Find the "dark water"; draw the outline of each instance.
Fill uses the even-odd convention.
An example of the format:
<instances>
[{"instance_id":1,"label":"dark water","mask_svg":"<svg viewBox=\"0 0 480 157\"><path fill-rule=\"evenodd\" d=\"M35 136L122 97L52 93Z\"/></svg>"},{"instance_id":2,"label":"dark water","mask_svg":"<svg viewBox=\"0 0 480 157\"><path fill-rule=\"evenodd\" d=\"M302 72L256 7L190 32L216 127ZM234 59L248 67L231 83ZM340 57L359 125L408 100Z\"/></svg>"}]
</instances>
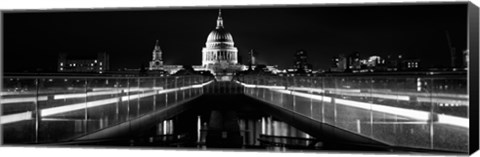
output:
<instances>
[{"instance_id":1,"label":"dark water","mask_svg":"<svg viewBox=\"0 0 480 157\"><path fill-rule=\"evenodd\" d=\"M109 139L82 143L79 145L84 145L121 147L170 148L203 149L231 149L274 150L279 151L295 149L296 150L315 150L322 149L322 143L311 136L271 116L259 110L255 110L253 106L245 105L242 107L224 106L217 104L210 104L195 107L169 119L160 121L154 126L150 126L144 131L126 138Z\"/></svg>"}]
</instances>

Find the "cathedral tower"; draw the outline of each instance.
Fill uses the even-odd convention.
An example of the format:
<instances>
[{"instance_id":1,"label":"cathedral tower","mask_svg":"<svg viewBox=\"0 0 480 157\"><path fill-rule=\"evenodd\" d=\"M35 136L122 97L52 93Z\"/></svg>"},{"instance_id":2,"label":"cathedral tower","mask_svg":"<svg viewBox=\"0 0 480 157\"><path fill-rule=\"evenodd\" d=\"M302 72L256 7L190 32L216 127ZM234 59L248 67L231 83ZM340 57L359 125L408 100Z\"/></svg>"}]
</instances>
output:
<instances>
[{"instance_id":1,"label":"cathedral tower","mask_svg":"<svg viewBox=\"0 0 480 157\"><path fill-rule=\"evenodd\" d=\"M160 48L158 40L156 40L156 41L153 52L153 58L151 62L150 60L149 70L162 70L163 65L162 52Z\"/></svg>"}]
</instances>

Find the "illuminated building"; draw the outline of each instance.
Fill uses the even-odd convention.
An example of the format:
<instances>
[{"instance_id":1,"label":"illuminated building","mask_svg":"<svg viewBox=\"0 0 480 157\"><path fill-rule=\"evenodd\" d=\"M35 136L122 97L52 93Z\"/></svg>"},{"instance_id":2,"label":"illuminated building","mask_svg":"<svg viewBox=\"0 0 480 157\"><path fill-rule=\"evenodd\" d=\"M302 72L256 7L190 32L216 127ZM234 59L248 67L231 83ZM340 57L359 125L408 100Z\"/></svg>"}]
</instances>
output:
<instances>
[{"instance_id":1,"label":"illuminated building","mask_svg":"<svg viewBox=\"0 0 480 157\"><path fill-rule=\"evenodd\" d=\"M386 63L384 62L386 61L379 56L370 56L366 62L366 66L369 67L376 67L378 65Z\"/></svg>"},{"instance_id":2,"label":"illuminated building","mask_svg":"<svg viewBox=\"0 0 480 157\"><path fill-rule=\"evenodd\" d=\"M401 70L414 70L419 69L419 62L421 62L417 59L406 59L402 60Z\"/></svg>"},{"instance_id":3,"label":"illuminated building","mask_svg":"<svg viewBox=\"0 0 480 157\"><path fill-rule=\"evenodd\" d=\"M359 52L355 52L350 55L349 55L347 59L348 59L347 64L347 69L354 70L362 69L361 68L360 56Z\"/></svg>"},{"instance_id":4,"label":"illuminated building","mask_svg":"<svg viewBox=\"0 0 480 157\"><path fill-rule=\"evenodd\" d=\"M149 63L149 67L148 68L149 72L147 72L151 75L163 75L165 72L169 74L173 74L182 69L183 66L181 65L164 65L163 58L163 53L160 47L159 41L157 39L152 53L152 59Z\"/></svg>"},{"instance_id":5,"label":"illuminated building","mask_svg":"<svg viewBox=\"0 0 480 157\"><path fill-rule=\"evenodd\" d=\"M312 65L307 62L307 52L303 50L300 50L295 53L294 66L293 66L297 71L310 72L312 71Z\"/></svg>"},{"instance_id":6,"label":"illuminated building","mask_svg":"<svg viewBox=\"0 0 480 157\"><path fill-rule=\"evenodd\" d=\"M160 46L158 40L157 40L154 47L152 61L150 61L149 68L149 70L163 70L163 65L162 52L160 48Z\"/></svg>"},{"instance_id":7,"label":"illuminated building","mask_svg":"<svg viewBox=\"0 0 480 157\"><path fill-rule=\"evenodd\" d=\"M335 72L344 72L348 67L347 68L348 62L347 64L347 59L344 55L340 55L338 56L333 58L332 60L333 64L332 66L333 66L330 70L330 71Z\"/></svg>"},{"instance_id":8,"label":"illuminated building","mask_svg":"<svg viewBox=\"0 0 480 157\"><path fill-rule=\"evenodd\" d=\"M102 73L109 70L109 56L107 53L103 52L97 54L97 58L93 59L92 58L84 59L75 58L77 59L71 59L67 58L67 54L63 53L59 54L57 71L60 72L91 72Z\"/></svg>"},{"instance_id":9,"label":"illuminated building","mask_svg":"<svg viewBox=\"0 0 480 157\"><path fill-rule=\"evenodd\" d=\"M202 67L209 70L214 74L220 72L232 72L238 70L240 70L242 66L238 65L237 54L238 51L236 47L234 47L234 43L232 35L224 29L223 20L220 10L217 20L217 24L215 29L211 31L207 38L206 45L202 50Z\"/></svg>"}]
</instances>

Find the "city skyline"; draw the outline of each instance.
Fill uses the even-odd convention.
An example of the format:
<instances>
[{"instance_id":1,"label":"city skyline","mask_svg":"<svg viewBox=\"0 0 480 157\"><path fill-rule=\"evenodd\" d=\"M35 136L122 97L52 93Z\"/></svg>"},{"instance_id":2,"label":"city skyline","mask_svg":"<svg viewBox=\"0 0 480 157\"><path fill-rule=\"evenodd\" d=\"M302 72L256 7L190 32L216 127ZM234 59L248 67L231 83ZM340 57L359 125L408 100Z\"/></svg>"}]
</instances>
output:
<instances>
[{"instance_id":1,"label":"city skyline","mask_svg":"<svg viewBox=\"0 0 480 157\"><path fill-rule=\"evenodd\" d=\"M328 69L331 65L331 58L341 54L347 54L357 51L364 57L375 55L382 56L400 54L412 57L418 57L428 67L448 64L450 56L445 32L449 32L452 45L458 51L466 50L466 5L462 4L445 5L383 6L362 6L358 7L340 6L265 7L222 8L225 28L231 33L244 65L247 61L247 54L252 48L259 53L255 60L260 64L275 65L285 68L293 66L295 52L302 49L308 53L308 62L312 64L314 69ZM155 42L159 40L165 64L188 65L201 65L201 49L210 30L215 27L218 8L184 9L160 8L156 9L111 11L107 10L84 11L21 13L5 13L4 20L4 71L9 72L18 72L40 68L46 71L55 70L58 54L63 53L74 56L92 56L99 52L107 52L111 58L111 69L116 70L120 68L137 68L148 65ZM435 59L429 58L435 55Z\"/></svg>"}]
</instances>

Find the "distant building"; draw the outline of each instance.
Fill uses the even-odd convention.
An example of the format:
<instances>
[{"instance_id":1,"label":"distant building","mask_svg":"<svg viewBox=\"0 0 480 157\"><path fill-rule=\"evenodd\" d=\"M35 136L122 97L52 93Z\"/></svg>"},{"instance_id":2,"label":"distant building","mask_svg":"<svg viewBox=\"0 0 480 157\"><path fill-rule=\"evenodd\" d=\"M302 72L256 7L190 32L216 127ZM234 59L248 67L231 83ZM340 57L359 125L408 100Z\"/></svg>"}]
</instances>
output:
<instances>
[{"instance_id":1,"label":"distant building","mask_svg":"<svg viewBox=\"0 0 480 157\"><path fill-rule=\"evenodd\" d=\"M401 61L401 67L400 69L404 71L416 70L419 69L419 64L420 60L418 59L405 59Z\"/></svg>"},{"instance_id":2,"label":"distant building","mask_svg":"<svg viewBox=\"0 0 480 157\"><path fill-rule=\"evenodd\" d=\"M102 73L109 70L109 56L106 52L102 52L97 54L97 58L81 59L76 58L72 59L73 58L68 58L67 54L63 53L59 54L58 61L58 67L57 71L60 72L91 72Z\"/></svg>"},{"instance_id":3,"label":"distant building","mask_svg":"<svg viewBox=\"0 0 480 157\"><path fill-rule=\"evenodd\" d=\"M361 58L359 52L355 52L345 57L344 55L340 55L336 57L332 58L332 67L330 68L330 72L354 72L354 73L358 72L393 71L412 71L420 69L420 60L415 58L405 58L402 54L396 55L389 55L385 58L376 55L370 56L366 58Z\"/></svg>"},{"instance_id":4,"label":"distant building","mask_svg":"<svg viewBox=\"0 0 480 157\"><path fill-rule=\"evenodd\" d=\"M307 62L307 52L303 50L300 50L296 52L294 58L294 63L293 68L297 70L297 71L301 70L305 72L311 72L312 70L312 65Z\"/></svg>"},{"instance_id":5,"label":"distant building","mask_svg":"<svg viewBox=\"0 0 480 157\"><path fill-rule=\"evenodd\" d=\"M420 64L420 60L416 58L411 58L405 57L401 54L392 56L391 55L387 56L386 63L386 71L413 71L418 70L421 68Z\"/></svg>"},{"instance_id":6,"label":"distant building","mask_svg":"<svg viewBox=\"0 0 480 157\"><path fill-rule=\"evenodd\" d=\"M348 65L347 61L347 57L344 55L342 54L336 57L332 58L332 62L333 64L331 69L330 70L330 71L335 72L343 72L348 68L347 65Z\"/></svg>"},{"instance_id":7,"label":"distant building","mask_svg":"<svg viewBox=\"0 0 480 157\"><path fill-rule=\"evenodd\" d=\"M403 56L401 55L387 55L386 60L386 71L396 71L400 70L400 66L401 60Z\"/></svg>"},{"instance_id":8,"label":"distant building","mask_svg":"<svg viewBox=\"0 0 480 157\"><path fill-rule=\"evenodd\" d=\"M366 64L366 66L370 68L373 67L379 66L380 65L385 64L385 59L383 59L379 56L373 55L375 56L371 56L367 59Z\"/></svg>"},{"instance_id":9,"label":"distant building","mask_svg":"<svg viewBox=\"0 0 480 157\"><path fill-rule=\"evenodd\" d=\"M464 50L463 53L463 68L466 68L467 70L469 63L469 51L468 50Z\"/></svg>"},{"instance_id":10,"label":"distant building","mask_svg":"<svg viewBox=\"0 0 480 157\"><path fill-rule=\"evenodd\" d=\"M354 52L348 56L347 61L347 66L348 68L346 69L355 70L361 69L361 65L360 54L359 52Z\"/></svg>"}]
</instances>

